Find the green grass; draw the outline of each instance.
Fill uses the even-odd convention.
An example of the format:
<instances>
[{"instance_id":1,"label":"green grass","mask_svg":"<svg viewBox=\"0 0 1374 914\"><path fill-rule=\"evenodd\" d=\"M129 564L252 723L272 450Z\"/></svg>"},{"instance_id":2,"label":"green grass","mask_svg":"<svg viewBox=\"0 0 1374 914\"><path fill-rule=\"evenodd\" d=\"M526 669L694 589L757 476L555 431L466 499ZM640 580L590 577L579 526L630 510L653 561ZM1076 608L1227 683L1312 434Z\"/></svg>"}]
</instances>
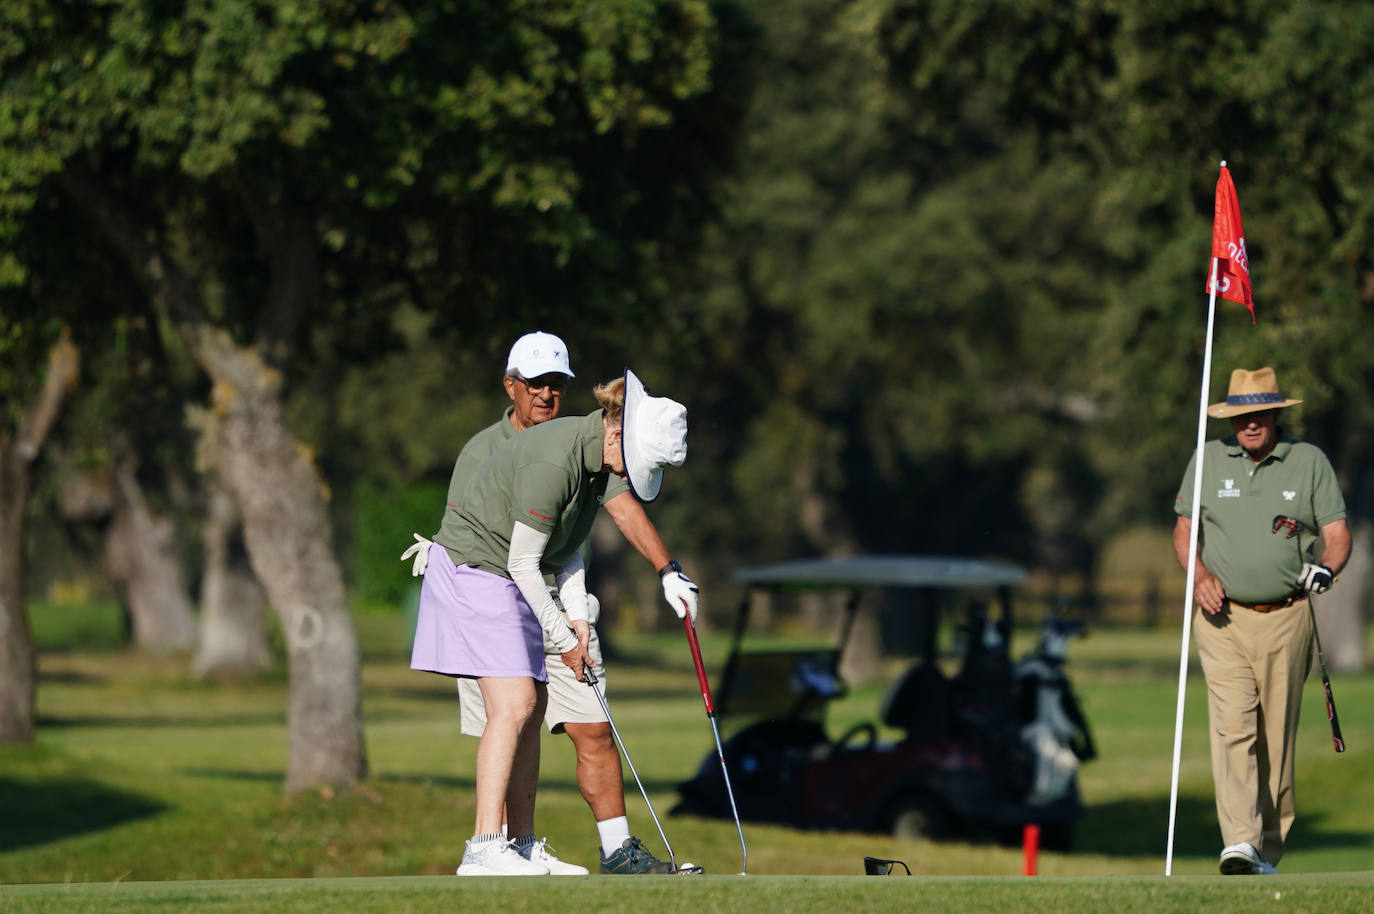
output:
<instances>
[{"instance_id":1,"label":"green grass","mask_svg":"<svg viewBox=\"0 0 1374 914\"><path fill-rule=\"evenodd\" d=\"M49 652L80 650L115 650L126 640L126 622L118 603L112 601L83 601L78 602L48 601L31 603L27 609L33 641L38 650Z\"/></svg>"},{"instance_id":2,"label":"green grass","mask_svg":"<svg viewBox=\"0 0 1374 914\"><path fill-rule=\"evenodd\" d=\"M626 880L608 876L579 880L461 880L439 877L132 883L0 888L0 907L15 914L47 912L109 914L155 910L193 910L199 912L376 912L380 914L448 913L453 911L521 914L568 910L578 904L597 910L653 911L657 914L735 914L748 910L820 914L894 911L1003 911L1025 914L1114 911L1129 914L1230 914L1269 910L1286 914L1363 914L1368 908L1374 877L1362 873L1238 880L1203 877L1099 877L1001 878L929 877L921 879L807 876L712 877Z\"/></svg>"},{"instance_id":3,"label":"green grass","mask_svg":"<svg viewBox=\"0 0 1374 914\"><path fill-rule=\"evenodd\" d=\"M671 888L594 880L509 888L485 882L480 890L440 876L452 873L472 824L473 741L460 736L450 681L409 671L399 653L408 638L403 619L367 615L359 620L365 653L363 705L371 775L360 789L339 795L323 790L284 797L280 787L286 753L283 676L235 687L199 684L186 677L182 659L156 660L118 652L46 652L40 657L39 736L35 746L0 749L0 885L0 910L358 910L548 909L584 892L587 903L680 910L880 910L899 904L971 909L1196 911L1258 905L1271 891L1281 891L1285 910L1355 911L1355 897L1368 899L1374 862L1374 780L1367 777L1374 751L1374 675L1338 677L1335 687L1350 751L1335 755L1315 682L1306 690L1297 775L1299 814L1278 881L1213 879L1219 844L1207 757L1204 689L1197 676L1190 680L1173 880L1146 878L1162 873L1167 822L1178 642L1176 630L1101 629L1071 647L1070 669L1102 755L1080 771L1086 811L1073 854L1041 853L1039 880L1022 880L1019 849L745 825L752 879L724 878L739 869L739 846L733 823L667 816L676 782L689 776L713 744L681 633L617 638L623 658L610 669L613 711L680 859L705 864L711 877ZM575 786L574 761L566 738L546 736L537 822L562 857L594 863L595 830ZM878 687L862 687L834 706L832 733L876 713ZM907 860L919 879L829 879L859 873L864 854ZM626 790L632 827L654 848L661 844L631 780ZM724 635L706 632L703 647L714 675L727 647ZM1019 636L1014 654L1030 645Z\"/></svg>"}]
</instances>

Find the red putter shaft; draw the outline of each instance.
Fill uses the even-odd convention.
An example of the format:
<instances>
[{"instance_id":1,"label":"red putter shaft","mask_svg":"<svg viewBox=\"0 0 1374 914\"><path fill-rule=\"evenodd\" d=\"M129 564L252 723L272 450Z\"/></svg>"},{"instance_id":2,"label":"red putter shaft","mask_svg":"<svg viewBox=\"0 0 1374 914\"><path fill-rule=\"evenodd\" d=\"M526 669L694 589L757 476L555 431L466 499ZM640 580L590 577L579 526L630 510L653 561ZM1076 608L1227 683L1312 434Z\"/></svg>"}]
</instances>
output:
<instances>
[{"instance_id":1,"label":"red putter shaft","mask_svg":"<svg viewBox=\"0 0 1374 914\"><path fill-rule=\"evenodd\" d=\"M705 708L708 714L714 716L715 711L708 680L702 659L695 627L689 616L685 615L683 619L684 628L687 636Z\"/></svg>"}]
</instances>

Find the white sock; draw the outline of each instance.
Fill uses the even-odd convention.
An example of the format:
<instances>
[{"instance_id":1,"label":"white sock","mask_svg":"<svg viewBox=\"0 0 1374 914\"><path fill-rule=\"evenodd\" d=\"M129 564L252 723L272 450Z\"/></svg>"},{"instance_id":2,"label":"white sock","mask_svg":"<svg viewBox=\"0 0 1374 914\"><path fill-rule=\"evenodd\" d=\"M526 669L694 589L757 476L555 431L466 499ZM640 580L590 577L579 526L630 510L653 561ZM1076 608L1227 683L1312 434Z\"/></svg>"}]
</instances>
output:
<instances>
[{"instance_id":1,"label":"white sock","mask_svg":"<svg viewBox=\"0 0 1374 914\"><path fill-rule=\"evenodd\" d=\"M631 837L628 828L628 821L625 815L596 822L599 834L603 858L607 858L622 847L623 843Z\"/></svg>"},{"instance_id":2,"label":"white sock","mask_svg":"<svg viewBox=\"0 0 1374 914\"><path fill-rule=\"evenodd\" d=\"M489 833L487 834L475 835L469 840L469 844L475 848L475 847L496 841L504 840L504 836L498 833Z\"/></svg>"}]
</instances>

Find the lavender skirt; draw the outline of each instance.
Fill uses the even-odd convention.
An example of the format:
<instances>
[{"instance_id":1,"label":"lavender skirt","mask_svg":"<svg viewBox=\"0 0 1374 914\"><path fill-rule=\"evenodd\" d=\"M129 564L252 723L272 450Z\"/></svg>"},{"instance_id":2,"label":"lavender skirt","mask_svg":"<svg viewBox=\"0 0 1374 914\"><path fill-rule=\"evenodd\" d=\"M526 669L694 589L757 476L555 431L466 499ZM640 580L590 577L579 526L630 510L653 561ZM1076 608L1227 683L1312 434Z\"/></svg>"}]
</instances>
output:
<instances>
[{"instance_id":1,"label":"lavender skirt","mask_svg":"<svg viewBox=\"0 0 1374 914\"><path fill-rule=\"evenodd\" d=\"M467 565L455 566L445 548L436 542L430 548L421 593L410 668L458 677L528 677L547 683L542 627L516 585L507 578Z\"/></svg>"}]
</instances>

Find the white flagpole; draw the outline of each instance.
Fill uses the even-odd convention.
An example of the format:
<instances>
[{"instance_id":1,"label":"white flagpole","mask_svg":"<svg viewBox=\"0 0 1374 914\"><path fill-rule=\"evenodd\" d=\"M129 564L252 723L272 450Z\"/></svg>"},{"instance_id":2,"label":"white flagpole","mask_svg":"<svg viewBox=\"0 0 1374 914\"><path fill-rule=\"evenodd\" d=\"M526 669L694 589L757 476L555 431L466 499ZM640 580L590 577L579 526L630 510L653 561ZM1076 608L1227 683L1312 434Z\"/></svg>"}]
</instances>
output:
<instances>
[{"instance_id":1,"label":"white flagpole","mask_svg":"<svg viewBox=\"0 0 1374 914\"><path fill-rule=\"evenodd\" d=\"M1203 470L1203 451L1206 435L1206 411L1209 397L1214 320L1218 273L1218 259L1214 256L1212 260L1208 314L1195 453L1190 536L1186 580L1173 753L1165 875L1171 875L1176 819L1186 682L1190 643L1198 542L1200 527L1200 501Z\"/></svg>"}]
</instances>

